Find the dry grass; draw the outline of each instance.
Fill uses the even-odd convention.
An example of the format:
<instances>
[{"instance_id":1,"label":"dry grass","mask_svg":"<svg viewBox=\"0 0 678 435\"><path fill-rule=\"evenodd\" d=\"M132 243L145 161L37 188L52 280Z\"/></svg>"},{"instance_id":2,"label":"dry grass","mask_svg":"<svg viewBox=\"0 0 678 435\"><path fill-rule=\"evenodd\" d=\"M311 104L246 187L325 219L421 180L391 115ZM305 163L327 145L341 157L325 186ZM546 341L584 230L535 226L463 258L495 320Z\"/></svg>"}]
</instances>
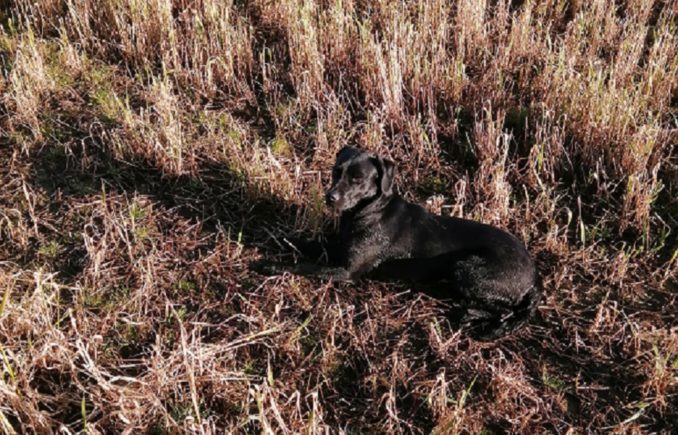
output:
<instances>
[{"instance_id":1,"label":"dry grass","mask_svg":"<svg viewBox=\"0 0 678 435\"><path fill-rule=\"evenodd\" d=\"M678 10L674 1L476 1L263 1L14 0L0 10L0 423L3 432L231 432L502 433L670 432L678 416L678 120ZM530 327L494 343L477 343L449 327L438 305L403 286L376 283L336 284L289 276L267 278L248 272L247 263L262 256L285 256L281 238L288 233L316 234L334 224L323 212L322 192L335 151L350 142L397 160L402 193L436 211L493 222L521 236L539 262L546 297Z\"/></svg>"}]
</instances>

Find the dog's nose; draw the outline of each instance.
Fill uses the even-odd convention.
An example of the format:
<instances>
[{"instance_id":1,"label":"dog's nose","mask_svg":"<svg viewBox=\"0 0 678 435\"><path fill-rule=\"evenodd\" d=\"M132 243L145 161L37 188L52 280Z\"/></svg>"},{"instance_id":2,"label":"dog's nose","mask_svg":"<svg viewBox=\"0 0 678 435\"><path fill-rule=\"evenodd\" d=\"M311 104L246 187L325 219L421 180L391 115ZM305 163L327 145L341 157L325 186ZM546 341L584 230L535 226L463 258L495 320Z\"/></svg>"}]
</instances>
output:
<instances>
[{"instance_id":1,"label":"dog's nose","mask_svg":"<svg viewBox=\"0 0 678 435\"><path fill-rule=\"evenodd\" d=\"M335 191L328 191L325 196L326 202L328 205L332 205L336 203L338 199L338 193Z\"/></svg>"}]
</instances>

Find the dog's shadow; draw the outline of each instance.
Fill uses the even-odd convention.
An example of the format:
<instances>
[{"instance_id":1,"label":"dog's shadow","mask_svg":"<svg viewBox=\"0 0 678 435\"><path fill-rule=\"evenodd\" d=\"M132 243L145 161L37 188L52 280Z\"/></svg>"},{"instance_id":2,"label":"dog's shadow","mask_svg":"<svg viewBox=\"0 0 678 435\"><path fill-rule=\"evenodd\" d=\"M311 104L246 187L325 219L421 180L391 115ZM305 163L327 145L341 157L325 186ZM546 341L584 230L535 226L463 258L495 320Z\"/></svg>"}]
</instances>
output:
<instances>
[{"instance_id":1,"label":"dog's shadow","mask_svg":"<svg viewBox=\"0 0 678 435\"><path fill-rule=\"evenodd\" d=\"M80 152L68 150L61 146L52 146L31 154L31 184L43 190L50 196L50 208L58 209L72 200L81 200L104 195L125 195L131 200L134 195L146 196L166 210L171 210L182 218L199 221L204 232L214 232L219 227L228 229L239 237L245 246L256 248L270 254L279 254L285 251L271 241L280 240L282 235L293 231L294 223L299 206L285 201L265 189L261 184L251 183L226 163L208 162L201 163L196 174L190 175L173 175L162 172L153 162L138 158L131 162L116 159L106 151L94 146L87 150L88 167L82 168Z\"/></svg>"}]
</instances>

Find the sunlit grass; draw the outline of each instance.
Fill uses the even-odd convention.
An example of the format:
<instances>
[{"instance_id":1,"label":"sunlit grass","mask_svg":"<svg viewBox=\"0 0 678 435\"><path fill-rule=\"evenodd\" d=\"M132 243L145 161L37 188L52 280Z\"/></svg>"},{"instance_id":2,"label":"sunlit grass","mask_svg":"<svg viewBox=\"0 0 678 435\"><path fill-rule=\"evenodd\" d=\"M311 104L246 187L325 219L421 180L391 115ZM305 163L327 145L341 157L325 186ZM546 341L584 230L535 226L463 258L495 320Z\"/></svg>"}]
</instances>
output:
<instances>
[{"instance_id":1,"label":"sunlit grass","mask_svg":"<svg viewBox=\"0 0 678 435\"><path fill-rule=\"evenodd\" d=\"M661 432L677 417L678 340L673 319L678 268L677 227L676 95L678 84L678 39L672 2L427 0L420 2L332 0L235 1L109 0L102 1L16 0L0 17L0 425L5 432L219 432L344 433ZM343 285L290 276L265 278L247 270L256 258L283 255L287 235L322 235L336 223L324 210L323 192L336 151L349 143L395 160L400 193L436 212L477 219L506 228L524 241L538 262L546 296L531 327L498 343L479 344L447 326L440 306L407 287L367 282Z\"/></svg>"}]
</instances>

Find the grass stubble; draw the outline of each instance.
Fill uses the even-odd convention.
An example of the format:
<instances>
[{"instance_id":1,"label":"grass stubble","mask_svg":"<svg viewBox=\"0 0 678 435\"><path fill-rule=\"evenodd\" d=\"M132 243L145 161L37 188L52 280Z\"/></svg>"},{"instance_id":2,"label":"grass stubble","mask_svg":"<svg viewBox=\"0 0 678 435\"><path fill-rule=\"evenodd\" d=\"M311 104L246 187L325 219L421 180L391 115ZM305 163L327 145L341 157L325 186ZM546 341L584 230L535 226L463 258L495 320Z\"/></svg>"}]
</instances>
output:
<instances>
[{"instance_id":1,"label":"grass stubble","mask_svg":"<svg viewBox=\"0 0 678 435\"><path fill-rule=\"evenodd\" d=\"M504 433L670 432L678 417L678 335L676 277L678 270L678 125L677 121L678 49L675 1L407 1L299 0L263 1L14 0L2 2L0 40L0 426L4 432L105 432L426 433ZM405 196L438 212L478 219L506 228L523 239L538 262L546 296L529 328L493 343L479 343L448 327L440 304L402 286L369 282L338 284L293 276L263 277L248 271L247 263L262 256L286 258L283 237L290 233L318 235L335 223L323 210L322 193L335 152L350 142L398 161L398 181Z\"/></svg>"}]
</instances>

